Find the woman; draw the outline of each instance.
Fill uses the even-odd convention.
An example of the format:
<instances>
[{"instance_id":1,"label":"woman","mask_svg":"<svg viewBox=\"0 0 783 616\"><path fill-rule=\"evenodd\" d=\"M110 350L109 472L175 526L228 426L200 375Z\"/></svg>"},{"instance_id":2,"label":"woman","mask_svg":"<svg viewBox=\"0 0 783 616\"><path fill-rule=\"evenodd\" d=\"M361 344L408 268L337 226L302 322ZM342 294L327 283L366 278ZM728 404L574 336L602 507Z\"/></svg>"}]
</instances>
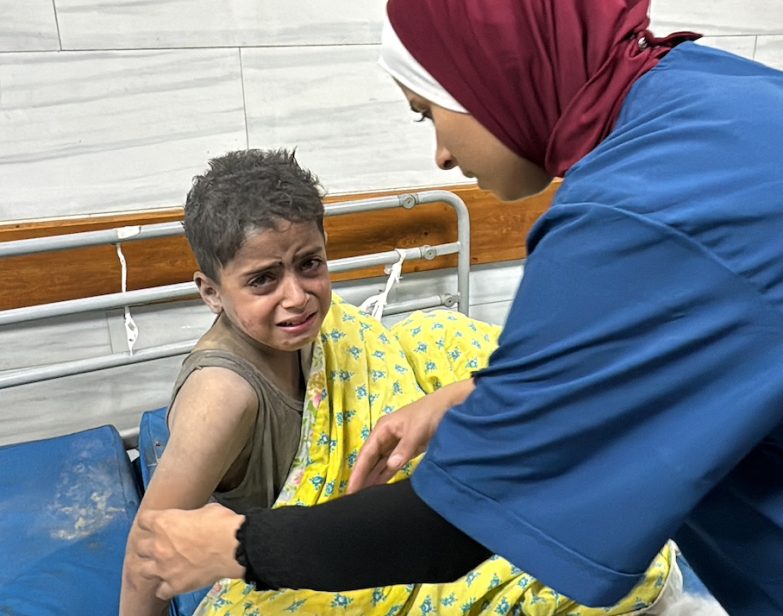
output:
<instances>
[{"instance_id":1,"label":"woman","mask_svg":"<svg viewBox=\"0 0 783 616\"><path fill-rule=\"evenodd\" d=\"M263 587L289 586L328 589L450 578L495 552L577 601L589 605L611 604L628 591L665 540L673 536L706 584L733 616L783 612L783 290L783 74L753 62L686 42L691 33L656 40L648 31L646 0L390 0L382 62L402 86L412 108L435 123L438 165L455 166L503 199L517 199L542 189L554 175L565 177L551 209L529 234L527 268L496 352L470 392L464 389L390 416L367 443L352 487L381 480L426 445L427 453L411 481L369 489L322 507L255 512L244 519L212 507L199 512L163 512L147 516L146 575L161 577L161 595L222 576L246 576ZM394 556L403 540L418 556L396 562ZM312 551L310 529L334 538Z\"/></svg>"}]
</instances>

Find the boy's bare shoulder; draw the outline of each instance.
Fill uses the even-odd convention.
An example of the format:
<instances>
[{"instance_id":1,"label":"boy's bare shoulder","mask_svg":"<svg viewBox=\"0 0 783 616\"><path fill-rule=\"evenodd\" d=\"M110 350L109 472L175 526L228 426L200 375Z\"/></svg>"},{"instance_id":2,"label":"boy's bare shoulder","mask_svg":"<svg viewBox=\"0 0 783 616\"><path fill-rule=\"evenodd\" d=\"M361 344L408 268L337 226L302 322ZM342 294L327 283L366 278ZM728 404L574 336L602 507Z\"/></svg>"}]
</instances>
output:
<instances>
[{"instance_id":1,"label":"boy's bare shoulder","mask_svg":"<svg viewBox=\"0 0 783 616\"><path fill-rule=\"evenodd\" d=\"M258 398L251 385L241 376L228 368L216 367L204 367L191 373L178 392L169 414L169 427L173 429L176 419L184 414L193 417L199 417L208 425L218 420L222 423L251 425L256 419L258 408Z\"/></svg>"}]
</instances>

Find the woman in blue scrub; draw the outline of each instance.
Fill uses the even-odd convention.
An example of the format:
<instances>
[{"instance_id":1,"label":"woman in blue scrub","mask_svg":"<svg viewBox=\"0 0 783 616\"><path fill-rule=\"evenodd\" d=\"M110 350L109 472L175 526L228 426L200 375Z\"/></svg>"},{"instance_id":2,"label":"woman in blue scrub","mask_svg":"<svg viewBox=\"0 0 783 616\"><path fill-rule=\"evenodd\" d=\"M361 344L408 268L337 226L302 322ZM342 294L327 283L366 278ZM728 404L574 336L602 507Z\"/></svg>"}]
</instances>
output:
<instances>
[{"instance_id":1,"label":"woman in blue scrub","mask_svg":"<svg viewBox=\"0 0 783 616\"><path fill-rule=\"evenodd\" d=\"M427 451L411 482L372 487L320 507L256 511L245 518L214 506L195 512L151 512L140 521L150 533L142 548L146 575L159 578L161 597L199 586L222 576L244 577L262 588L292 587L337 590L410 582L454 580L494 551L569 597L588 605L611 605L630 590L664 542L672 536L707 586L733 616L783 613L783 72L693 43L689 32L658 40L648 30L648 0L389 0L381 62L402 87L412 109L433 122L437 138L436 162L445 169L457 166L503 200L514 200L542 190L556 175L564 179L551 208L530 233L525 273L491 364L472 381L438 393L389 417L375 429L362 454L351 488L382 482L412 455Z\"/></svg>"}]
</instances>

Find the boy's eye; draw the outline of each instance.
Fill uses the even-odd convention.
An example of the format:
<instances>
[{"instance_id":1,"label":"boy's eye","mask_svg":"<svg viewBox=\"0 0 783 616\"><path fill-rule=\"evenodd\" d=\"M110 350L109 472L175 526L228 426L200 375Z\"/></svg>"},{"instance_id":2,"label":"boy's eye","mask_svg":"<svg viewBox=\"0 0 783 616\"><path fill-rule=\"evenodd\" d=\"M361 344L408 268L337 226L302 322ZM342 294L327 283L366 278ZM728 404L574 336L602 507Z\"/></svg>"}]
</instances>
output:
<instances>
[{"instance_id":1,"label":"boy's eye","mask_svg":"<svg viewBox=\"0 0 783 616\"><path fill-rule=\"evenodd\" d=\"M321 258L313 257L315 258L309 258L302 262L301 267L302 271L307 272L315 272L319 271L324 262Z\"/></svg>"},{"instance_id":2,"label":"boy's eye","mask_svg":"<svg viewBox=\"0 0 783 616\"><path fill-rule=\"evenodd\" d=\"M252 278L249 282L249 286L257 287L266 286L274 282L274 277L269 274L262 274Z\"/></svg>"}]
</instances>

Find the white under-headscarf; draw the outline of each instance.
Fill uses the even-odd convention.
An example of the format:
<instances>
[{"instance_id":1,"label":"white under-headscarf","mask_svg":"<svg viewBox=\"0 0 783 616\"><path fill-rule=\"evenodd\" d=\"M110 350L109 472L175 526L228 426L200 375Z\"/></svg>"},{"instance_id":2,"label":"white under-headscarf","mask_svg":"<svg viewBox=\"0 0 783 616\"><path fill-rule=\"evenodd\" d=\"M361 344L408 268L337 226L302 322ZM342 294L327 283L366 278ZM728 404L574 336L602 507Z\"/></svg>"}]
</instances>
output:
<instances>
[{"instance_id":1,"label":"white under-headscarf","mask_svg":"<svg viewBox=\"0 0 783 616\"><path fill-rule=\"evenodd\" d=\"M408 51L398 37L386 13L384 20L382 32L380 64L382 68L403 85L418 95L443 108L460 113L468 113L466 109L457 102Z\"/></svg>"}]
</instances>

